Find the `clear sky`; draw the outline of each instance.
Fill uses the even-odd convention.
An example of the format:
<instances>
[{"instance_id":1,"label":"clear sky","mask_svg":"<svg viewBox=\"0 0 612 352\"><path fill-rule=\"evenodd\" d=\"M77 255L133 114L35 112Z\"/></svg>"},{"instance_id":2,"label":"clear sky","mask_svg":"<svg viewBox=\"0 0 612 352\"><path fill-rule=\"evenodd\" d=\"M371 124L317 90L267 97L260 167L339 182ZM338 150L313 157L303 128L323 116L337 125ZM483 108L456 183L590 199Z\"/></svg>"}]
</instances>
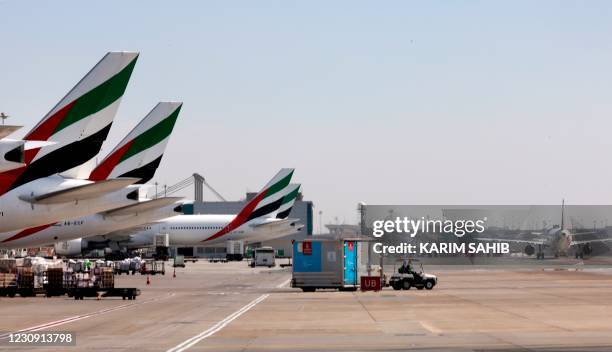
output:
<instances>
[{"instance_id":1,"label":"clear sky","mask_svg":"<svg viewBox=\"0 0 612 352\"><path fill-rule=\"evenodd\" d=\"M156 179L169 185L198 171L227 198L238 199L248 190L258 190L280 167L296 167L295 181L301 182L306 198L315 202L315 211L323 211L324 221L355 222L357 201L373 204L557 204L563 196L572 204L612 202L612 2L606 1L237 1L46 1L0 0L0 110L13 115L10 122L31 128L108 50L134 50L142 52L104 151L108 150L160 100L184 100L182 113Z\"/></svg>"}]
</instances>

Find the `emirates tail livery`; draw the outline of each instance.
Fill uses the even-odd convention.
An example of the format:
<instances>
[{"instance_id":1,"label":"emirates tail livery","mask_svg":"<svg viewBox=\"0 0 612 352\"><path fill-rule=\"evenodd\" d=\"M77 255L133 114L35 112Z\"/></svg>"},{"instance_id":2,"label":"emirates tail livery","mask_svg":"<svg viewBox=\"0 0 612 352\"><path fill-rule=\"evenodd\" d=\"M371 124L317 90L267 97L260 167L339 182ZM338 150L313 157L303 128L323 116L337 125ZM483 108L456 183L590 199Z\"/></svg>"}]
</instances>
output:
<instances>
[{"instance_id":1,"label":"emirates tail livery","mask_svg":"<svg viewBox=\"0 0 612 352\"><path fill-rule=\"evenodd\" d=\"M181 206L177 203L180 198L171 197L152 200L141 200L136 196L126 199L125 194L139 194L139 186L129 186L124 190L107 195L106 198L98 199L98 203L106 207L105 211L73 220L69 216L60 222L49 223L44 225L0 234L0 247L13 248L41 246L74 239L84 236L98 235L151 222L174 215L181 210ZM99 184L116 177L133 179L137 178L139 183L147 182L153 177L160 163L170 136L183 104L178 102L161 102L130 132L104 160L92 171L88 182L95 181ZM81 205L70 203L70 213L81 213ZM65 211L67 205L60 205L53 212Z\"/></svg>"},{"instance_id":2,"label":"emirates tail livery","mask_svg":"<svg viewBox=\"0 0 612 352\"><path fill-rule=\"evenodd\" d=\"M4 138L20 128L22 126L0 125L0 173L23 167L25 166L24 161L25 141L21 140L14 140Z\"/></svg>"},{"instance_id":3,"label":"emirates tail livery","mask_svg":"<svg viewBox=\"0 0 612 352\"><path fill-rule=\"evenodd\" d=\"M11 211L10 217L0 223L0 231L5 232L40 226L47 226L61 220L73 219L138 203L140 196L140 187L128 185L150 180L160 160L183 103L159 103L145 118L92 172L88 180L66 179L58 175L47 177L29 184L30 194L16 196L17 200L8 207ZM2 200L14 191L0 198L0 208L2 208ZM32 186L40 186L37 190Z\"/></svg>"},{"instance_id":4,"label":"emirates tail livery","mask_svg":"<svg viewBox=\"0 0 612 352\"><path fill-rule=\"evenodd\" d=\"M138 53L124 52L113 52L107 54L23 139L27 143L33 143L34 147L25 149L21 162L22 166L0 173L0 231L5 232L33 226L38 226L67 217L67 212L60 209L55 204L67 202L75 202L83 198L92 197L119 189L138 181L137 179L111 180L97 184L90 181L63 178L55 174L69 170L85 163L96 156L107 136L119 105L138 57Z\"/></svg>"},{"instance_id":5,"label":"emirates tail livery","mask_svg":"<svg viewBox=\"0 0 612 352\"><path fill-rule=\"evenodd\" d=\"M242 240L249 243L262 241L266 239L266 235L272 232L276 234L275 238L296 232L296 220L284 218L278 211L285 204L284 210L290 209L298 194L299 185L289 185L294 169L283 169L236 215L178 215L148 226L145 230L132 235L118 246L128 248L128 249L139 248L153 245L153 239L156 234L169 234L170 245L180 245L198 246L217 245L229 240Z\"/></svg>"},{"instance_id":6,"label":"emirates tail livery","mask_svg":"<svg viewBox=\"0 0 612 352\"><path fill-rule=\"evenodd\" d=\"M24 141L36 141L41 142L50 141L55 143L43 147L26 150L23 162L24 166L7 172L0 173L0 196L30 182L44 177L63 172L83 164L97 155L107 137L117 110L130 78L138 57L138 53L126 52L112 52L105 55L83 79L24 137Z\"/></svg>"}]
</instances>

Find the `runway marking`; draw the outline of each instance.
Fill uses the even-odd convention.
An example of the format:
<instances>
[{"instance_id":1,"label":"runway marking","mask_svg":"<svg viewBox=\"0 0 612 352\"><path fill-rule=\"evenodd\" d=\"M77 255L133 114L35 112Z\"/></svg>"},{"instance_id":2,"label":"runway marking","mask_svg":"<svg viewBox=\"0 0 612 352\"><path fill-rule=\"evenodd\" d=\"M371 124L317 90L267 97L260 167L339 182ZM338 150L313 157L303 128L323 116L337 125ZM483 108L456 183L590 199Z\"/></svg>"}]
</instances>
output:
<instances>
[{"instance_id":1,"label":"runway marking","mask_svg":"<svg viewBox=\"0 0 612 352\"><path fill-rule=\"evenodd\" d=\"M442 333L443 333L441 329L437 328L431 324L427 322L423 321L419 321L419 323L420 325L431 333L438 335L442 335Z\"/></svg>"},{"instance_id":2,"label":"runway marking","mask_svg":"<svg viewBox=\"0 0 612 352\"><path fill-rule=\"evenodd\" d=\"M231 314L208 329L188 339L176 346L167 350L166 352L180 352L185 351L201 341L213 335L228 325L233 321L269 297L271 294L263 294L257 298L241 308L237 311ZM291 278L276 286L276 288L281 288L291 282Z\"/></svg>"},{"instance_id":3,"label":"runway marking","mask_svg":"<svg viewBox=\"0 0 612 352\"><path fill-rule=\"evenodd\" d=\"M288 279L282 283L278 285L277 284L277 288L281 288L285 286L291 282L291 278Z\"/></svg>"},{"instance_id":4,"label":"runway marking","mask_svg":"<svg viewBox=\"0 0 612 352\"><path fill-rule=\"evenodd\" d=\"M166 296L154 298L144 301L125 304L100 310L85 314L70 317L38 325L32 327L26 328L16 331L17 332L32 332L39 331L51 328L62 325L96 316L131 307L145 304L157 301L171 297L175 295L175 293L171 293ZM16 332L12 332L10 333L0 334L0 340L7 339L11 334Z\"/></svg>"}]
</instances>

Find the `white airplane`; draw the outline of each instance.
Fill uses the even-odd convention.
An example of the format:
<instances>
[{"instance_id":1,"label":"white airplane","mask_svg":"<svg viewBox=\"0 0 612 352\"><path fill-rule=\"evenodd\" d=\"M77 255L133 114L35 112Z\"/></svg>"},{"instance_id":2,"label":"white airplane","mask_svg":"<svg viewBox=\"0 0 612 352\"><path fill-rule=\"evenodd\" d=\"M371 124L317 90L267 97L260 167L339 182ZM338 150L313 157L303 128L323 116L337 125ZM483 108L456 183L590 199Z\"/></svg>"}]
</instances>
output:
<instances>
[{"instance_id":1,"label":"white airplane","mask_svg":"<svg viewBox=\"0 0 612 352\"><path fill-rule=\"evenodd\" d=\"M92 249L100 249L105 245L112 248L128 249L128 250L153 246L155 234L169 234L170 246L179 245L195 245L206 246L215 245L230 240L242 240L248 243L258 242L284 236L300 230L301 226L296 219L286 219L297 197L300 185L290 185L289 182L293 173L293 169L283 169L236 215L177 215L137 229L123 231L56 244L55 248L56 254L70 256L79 255Z\"/></svg>"},{"instance_id":2,"label":"white airplane","mask_svg":"<svg viewBox=\"0 0 612 352\"><path fill-rule=\"evenodd\" d=\"M584 258L584 255L588 255L592 252L591 244L596 243L612 242L612 238L599 238L584 240L576 240L577 237L596 234L593 232L585 232L575 233L565 227L564 222L564 200L561 208L561 226L554 226L553 228L547 229L541 232L531 232L537 238L529 239L485 238L477 237L475 240L482 241L504 242L525 244L524 253L528 255L536 254L537 259L545 259L545 250L551 253L555 258L561 256L567 256L571 248L575 248L575 258Z\"/></svg>"},{"instance_id":3,"label":"white airplane","mask_svg":"<svg viewBox=\"0 0 612 352\"><path fill-rule=\"evenodd\" d=\"M25 149L22 166L5 171L0 173L0 231L3 232L44 225L67 218L71 218L106 210L116 206L117 201L131 200L137 196L131 189L112 193L138 181L138 178L112 179L100 182L78 179L69 179L56 174L68 171L78 172L82 166L98 154L107 136L119 105L138 57L138 53L124 52L110 52L22 139L27 142L36 142L45 144L31 149Z\"/></svg>"},{"instance_id":4,"label":"white airplane","mask_svg":"<svg viewBox=\"0 0 612 352\"><path fill-rule=\"evenodd\" d=\"M59 241L66 241L89 235L99 235L152 222L164 218L181 213L181 205L177 203L180 198L145 199L139 199L139 202L76 219L68 219L39 226L15 231L0 233L0 248L15 248L34 247L52 244ZM152 179L161 161L170 136L179 114L182 104L178 102L159 102L145 117L91 173L88 180L101 182L110 178L135 177L139 179L138 183L144 183ZM138 186L128 186L129 192L138 191Z\"/></svg>"}]
</instances>

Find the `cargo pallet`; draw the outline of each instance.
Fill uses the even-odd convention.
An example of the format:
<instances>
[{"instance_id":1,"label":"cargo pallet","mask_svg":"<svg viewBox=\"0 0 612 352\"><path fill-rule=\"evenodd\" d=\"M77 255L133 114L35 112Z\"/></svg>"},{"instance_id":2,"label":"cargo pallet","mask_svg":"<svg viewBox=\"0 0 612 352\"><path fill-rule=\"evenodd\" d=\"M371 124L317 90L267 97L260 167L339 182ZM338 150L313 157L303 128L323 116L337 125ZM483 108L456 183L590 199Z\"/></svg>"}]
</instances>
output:
<instances>
[{"instance_id":1,"label":"cargo pallet","mask_svg":"<svg viewBox=\"0 0 612 352\"><path fill-rule=\"evenodd\" d=\"M18 286L17 287L16 275L12 273L0 273L0 296L6 296L13 297L16 295Z\"/></svg>"},{"instance_id":2,"label":"cargo pallet","mask_svg":"<svg viewBox=\"0 0 612 352\"><path fill-rule=\"evenodd\" d=\"M105 297L121 297L124 299L135 300L141 293L140 289L136 288L114 288L86 287L75 287L67 290L68 297L74 297L75 300L82 300L86 297L94 297L98 298Z\"/></svg>"},{"instance_id":3,"label":"cargo pallet","mask_svg":"<svg viewBox=\"0 0 612 352\"><path fill-rule=\"evenodd\" d=\"M160 274L165 275L165 262L159 261L150 261L148 260L144 262L141 265L140 271L142 275L149 275L147 274L153 275Z\"/></svg>"}]
</instances>

